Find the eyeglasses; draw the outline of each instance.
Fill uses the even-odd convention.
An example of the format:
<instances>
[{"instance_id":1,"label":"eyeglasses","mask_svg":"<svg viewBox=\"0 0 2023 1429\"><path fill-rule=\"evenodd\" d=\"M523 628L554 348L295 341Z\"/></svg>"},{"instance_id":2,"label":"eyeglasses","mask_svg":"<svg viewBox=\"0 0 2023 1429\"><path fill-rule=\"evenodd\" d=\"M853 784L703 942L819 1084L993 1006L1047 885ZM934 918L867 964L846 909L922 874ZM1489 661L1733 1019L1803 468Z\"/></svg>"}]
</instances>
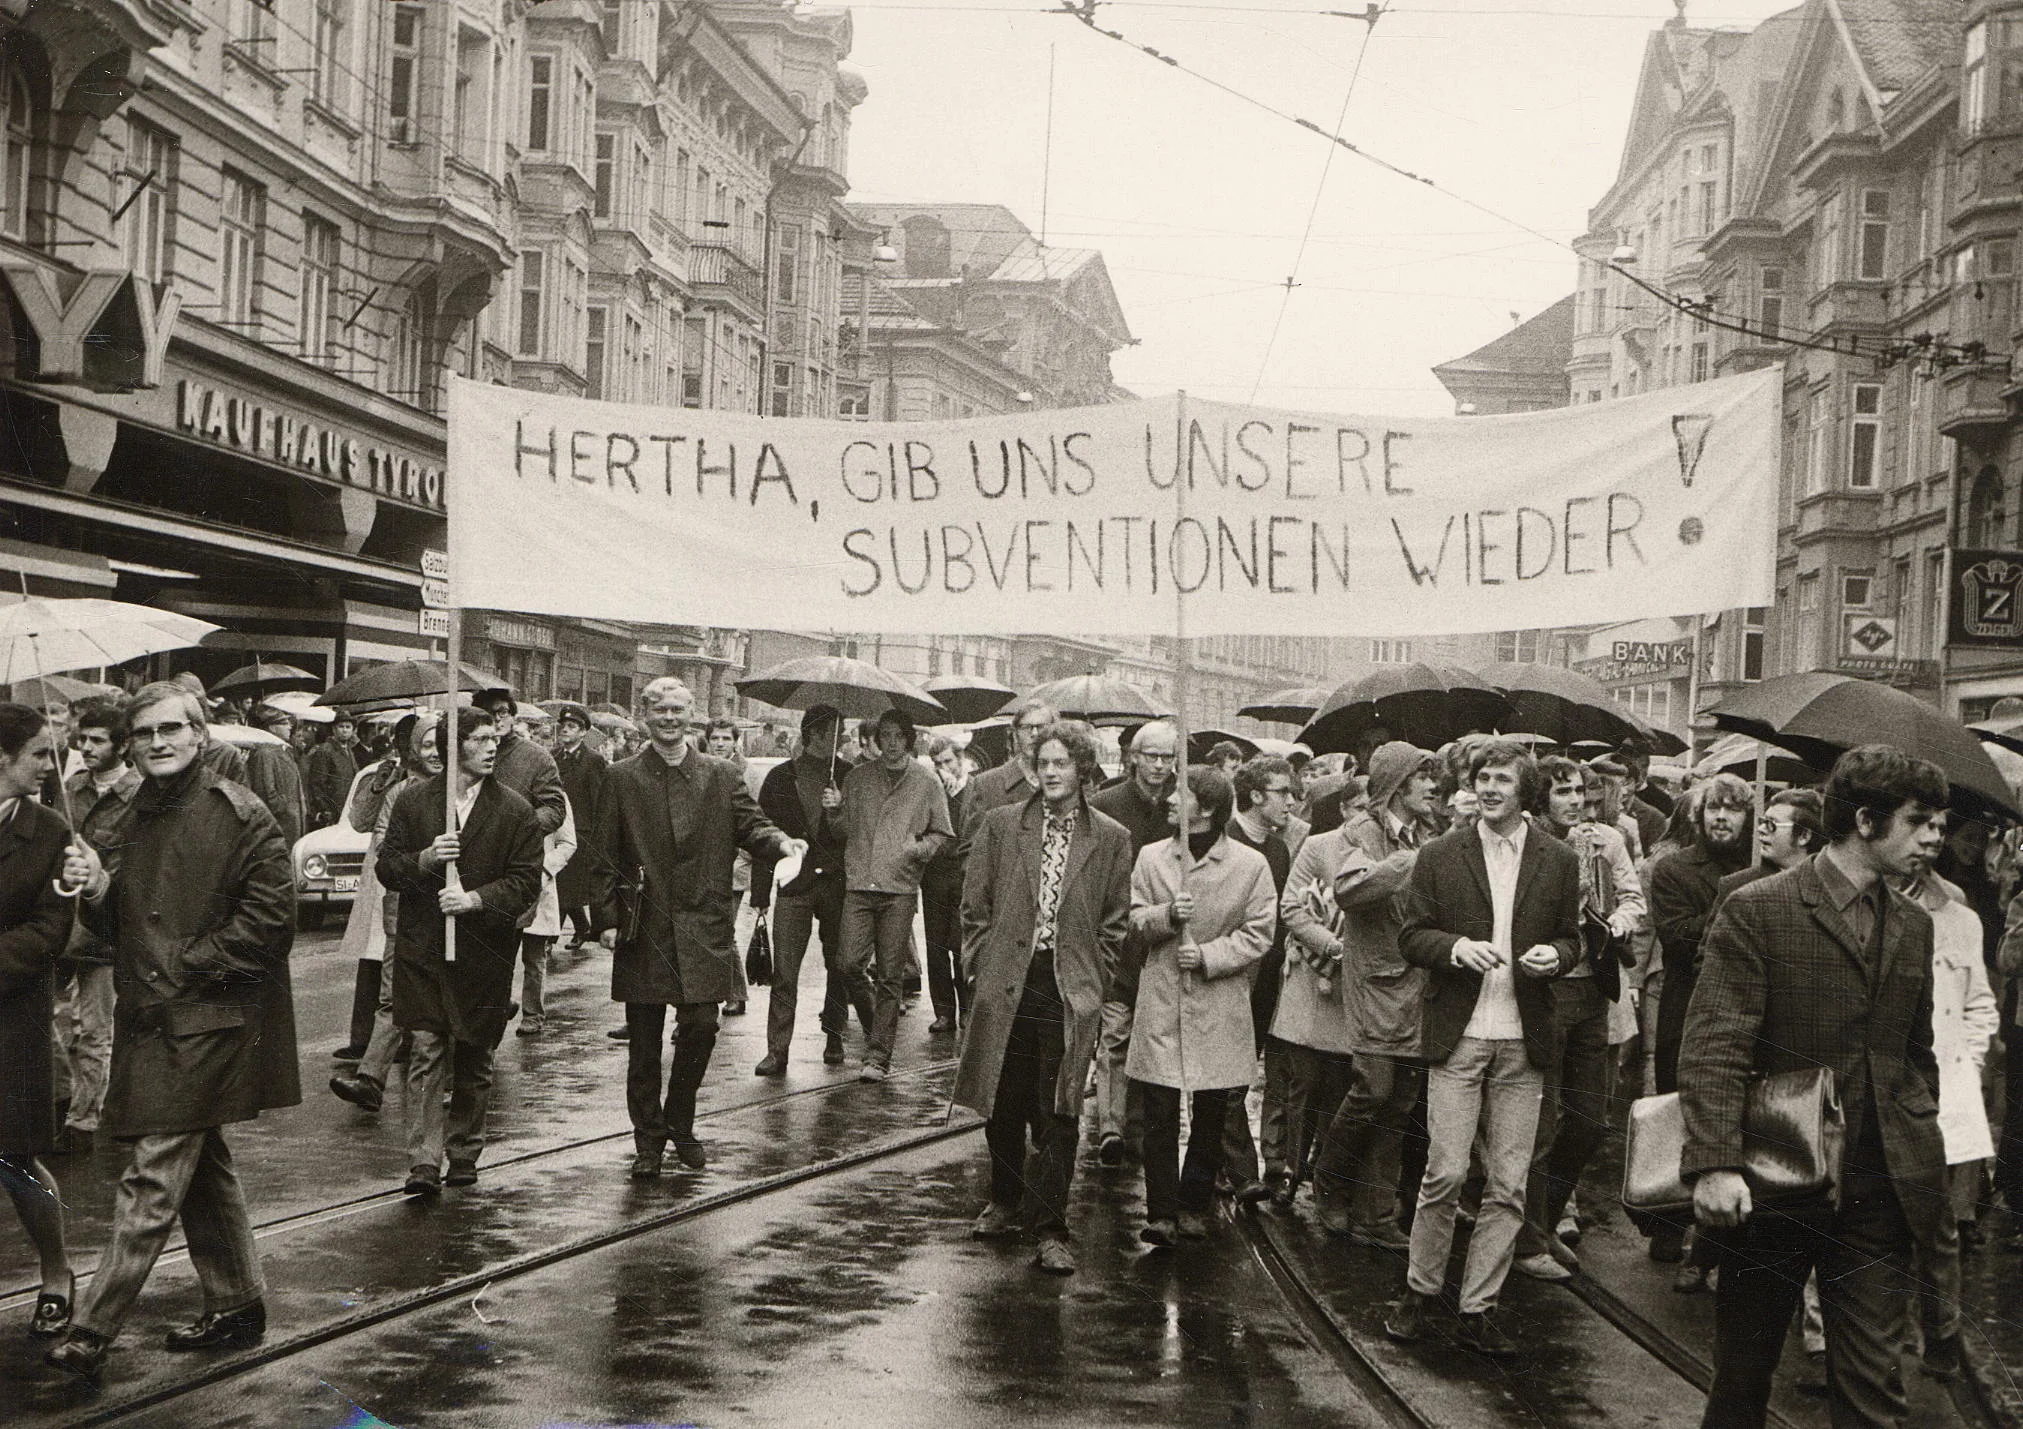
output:
<instances>
[{"instance_id":1,"label":"eyeglasses","mask_svg":"<svg viewBox=\"0 0 2023 1429\"><path fill-rule=\"evenodd\" d=\"M1136 757L1142 762L1170 764L1176 762L1176 754L1168 752L1155 752L1148 751L1139 753Z\"/></svg>"},{"instance_id":2,"label":"eyeglasses","mask_svg":"<svg viewBox=\"0 0 2023 1429\"><path fill-rule=\"evenodd\" d=\"M1295 793L1290 785L1269 787L1265 788L1262 792L1267 795L1280 795L1290 797Z\"/></svg>"},{"instance_id":3,"label":"eyeglasses","mask_svg":"<svg viewBox=\"0 0 2023 1429\"><path fill-rule=\"evenodd\" d=\"M189 721L165 721L151 726L139 726L131 728L128 737L130 743L152 742L157 738L174 739L180 736L191 727Z\"/></svg>"},{"instance_id":4,"label":"eyeglasses","mask_svg":"<svg viewBox=\"0 0 2023 1429\"><path fill-rule=\"evenodd\" d=\"M1780 820L1773 817L1763 817L1758 820L1756 826L1757 832L1766 835L1772 835L1795 826L1795 820Z\"/></svg>"}]
</instances>

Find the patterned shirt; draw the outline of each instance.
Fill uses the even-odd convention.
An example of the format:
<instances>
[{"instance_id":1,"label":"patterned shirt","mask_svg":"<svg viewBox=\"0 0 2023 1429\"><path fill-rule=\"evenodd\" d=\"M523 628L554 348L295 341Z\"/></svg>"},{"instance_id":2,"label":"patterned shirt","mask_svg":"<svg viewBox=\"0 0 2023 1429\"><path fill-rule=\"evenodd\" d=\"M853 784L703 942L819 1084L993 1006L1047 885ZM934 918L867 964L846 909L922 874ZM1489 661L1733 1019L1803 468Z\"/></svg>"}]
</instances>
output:
<instances>
[{"instance_id":1,"label":"patterned shirt","mask_svg":"<svg viewBox=\"0 0 2023 1429\"><path fill-rule=\"evenodd\" d=\"M1035 917L1034 952L1050 956L1056 946L1056 923L1069 852L1075 827L1076 811L1058 816L1049 808L1044 813L1041 853L1040 879Z\"/></svg>"}]
</instances>

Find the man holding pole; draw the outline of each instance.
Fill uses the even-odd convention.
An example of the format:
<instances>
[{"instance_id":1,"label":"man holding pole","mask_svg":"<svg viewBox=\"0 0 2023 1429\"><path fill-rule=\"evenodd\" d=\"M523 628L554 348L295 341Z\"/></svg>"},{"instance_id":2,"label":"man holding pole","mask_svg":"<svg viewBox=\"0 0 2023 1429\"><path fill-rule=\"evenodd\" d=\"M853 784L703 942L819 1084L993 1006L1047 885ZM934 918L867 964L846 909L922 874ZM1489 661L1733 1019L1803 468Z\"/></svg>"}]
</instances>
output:
<instances>
[{"instance_id":1,"label":"man holding pole","mask_svg":"<svg viewBox=\"0 0 2023 1429\"><path fill-rule=\"evenodd\" d=\"M634 1179L657 1178L670 1139L683 1166L699 1171L707 1165L706 1151L693 1132L696 1097L716 1041L720 1004L746 996L734 939L733 865L739 848L767 861L806 851L805 842L787 837L761 811L734 765L691 749L688 738L693 695L680 679L662 676L641 690L637 711L650 747L610 770L590 847L603 942L614 951L612 997L626 1006L629 1049L627 1098L635 1139ZM665 1092L660 1087L662 1035L669 1006L675 1008L676 1030Z\"/></svg>"}]
</instances>

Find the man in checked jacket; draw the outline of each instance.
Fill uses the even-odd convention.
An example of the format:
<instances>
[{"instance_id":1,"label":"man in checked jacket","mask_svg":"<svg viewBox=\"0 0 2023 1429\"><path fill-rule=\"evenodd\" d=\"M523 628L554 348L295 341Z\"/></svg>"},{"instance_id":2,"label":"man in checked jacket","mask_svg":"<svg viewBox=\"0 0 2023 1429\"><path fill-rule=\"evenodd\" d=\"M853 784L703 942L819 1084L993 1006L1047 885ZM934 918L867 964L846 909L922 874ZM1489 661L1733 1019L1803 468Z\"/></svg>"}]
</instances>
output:
<instances>
[{"instance_id":1,"label":"man in checked jacket","mask_svg":"<svg viewBox=\"0 0 2023 1429\"><path fill-rule=\"evenodd\" d=\"M1841 756L1824 788L1827 847L1788 871L1739 889L1721 905L1705 941L1682 1044L1678 1076L1686 1130L1682 1172L1693 1186L1696 1218L1720 1244L1714 1379L1703 1419L1704 1429L1755 1429L1764 1424L1772 1378L1807 1275L1816 1268L1825 1312L1831 1420L1836 1427L1902 1425L1908 1409L1898 1361L1914 1238L1932 1236L1948 1207L1932 1038L1933 932L1929 914L1888 884L1926 870L1941 846L1949 787L1940 769L1887 745L1867 745ZM1743 1173L1743 1110L1752 1078L1816 1066L1833 1070L1847 1128L1837 1204L1757 1207Z\"/></svg>"}]
</instances>

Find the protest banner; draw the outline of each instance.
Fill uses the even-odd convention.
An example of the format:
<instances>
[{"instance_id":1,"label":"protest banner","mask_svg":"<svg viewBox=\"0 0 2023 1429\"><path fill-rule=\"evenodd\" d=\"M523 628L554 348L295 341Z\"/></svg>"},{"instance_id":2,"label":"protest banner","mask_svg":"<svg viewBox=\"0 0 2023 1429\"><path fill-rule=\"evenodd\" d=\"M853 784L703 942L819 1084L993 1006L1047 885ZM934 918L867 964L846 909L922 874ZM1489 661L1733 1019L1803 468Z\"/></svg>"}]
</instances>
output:
<instances>
[{"instance_id":1,"label":"protest banner","mask_svg":"<svg viewBox=\"0 0 2023 1429\"><path fill-rule=\"evenodd\" d=\"M906 632L1172 634L1176 596L1187 596L1189 634L1400 635L1476 632L1705 612L1771 602L1782 375L1776 369L1604 403L1508 416L1430 420L1298 413L1172 398L930 423L887 424L793 419L599 402L457 380L449 398L449 525L458 605L582 617L740 626Z\"/></svg>"}]
</instances>

